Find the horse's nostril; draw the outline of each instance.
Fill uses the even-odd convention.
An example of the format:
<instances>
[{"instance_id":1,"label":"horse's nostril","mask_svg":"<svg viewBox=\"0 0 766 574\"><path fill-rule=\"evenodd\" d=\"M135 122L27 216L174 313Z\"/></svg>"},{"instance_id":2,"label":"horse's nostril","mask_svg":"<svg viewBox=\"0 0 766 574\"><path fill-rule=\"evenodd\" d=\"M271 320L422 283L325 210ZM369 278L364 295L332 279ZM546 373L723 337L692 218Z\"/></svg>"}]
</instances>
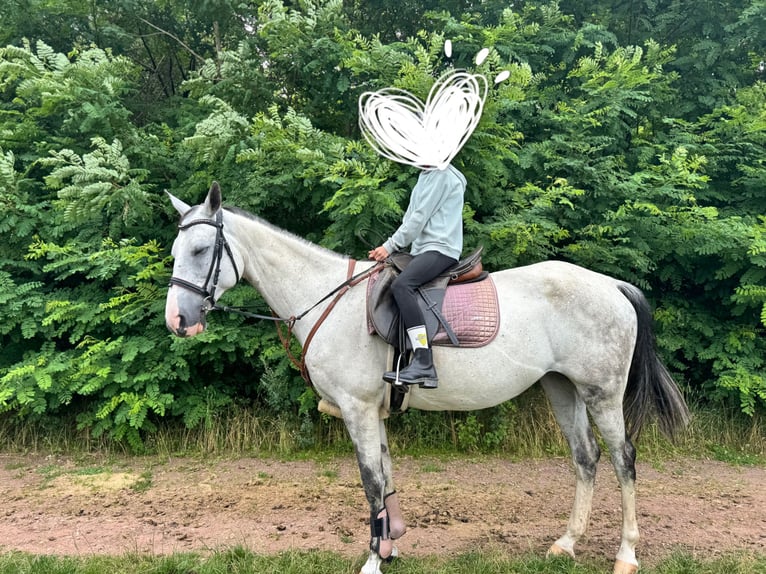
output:
<instances>
[{"instance_id":1,"label":"horse's nostril","mask_svg":"<svg viewBox=\"0 0 766 574\"><path fill-rule=\"evenodd\" d=\"M176 329L176 334L181 337L185 337L187 330L187 323L184 315L179 315L179 321L178 325Z\"/></svg>"}]
</instances>

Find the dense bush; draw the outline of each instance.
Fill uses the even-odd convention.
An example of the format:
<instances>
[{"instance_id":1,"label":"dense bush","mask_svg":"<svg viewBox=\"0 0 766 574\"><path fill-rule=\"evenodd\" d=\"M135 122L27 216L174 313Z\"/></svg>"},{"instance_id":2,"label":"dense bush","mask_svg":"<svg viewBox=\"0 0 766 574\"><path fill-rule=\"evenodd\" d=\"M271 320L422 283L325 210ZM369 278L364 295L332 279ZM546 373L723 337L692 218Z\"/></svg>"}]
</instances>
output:
<instances>
[{"instance_id":1,"label":"dense bush","mask_svg":"<svg viewBox=\"0 0 766 574\"><path fill-rule=\"evenodd\" d=\"M223 0L162 2L111 0L86 13L77 6L31 0L4 4L0 56L0 301L5 311L0 331L0 409L15 417L47 417L74 412L83 428L127 439L136 447L161 417L178 417L191 427L238 401L313 420L313 398L285 359L271 324L247 324L237 317L215 316L206 334L194 340L175 340L166 332L162 316L174 222L164 189L194 204L214 178L220 181L229 202L333 249L363 258L367 248L360 235L393 230L417 174L379 158L359 139L355 106L360 92L393 84L423 95L447 66L470 66L479 47L493 47L483 72L511 71L511 79L492 90L480 126L456 162L469 181L465 214L467 245L485 244L487 266L498 269L556 257L635 282L655 303L660 351L691 396L703 402L732 403L750 415L765 405L766 239L766 76L762 67L766 9L760 0L738 1L719 13L718 4L646 3L631 5L525 2L510 10L497 2L449 3L455 13L429 11L433 4L308 1L292 8L277 0L238 4ZM254 291L242 286L226 296L229 303L258 302ZM452 39L456 52L449 62L441 52L445 37ZM466 418L461 428L466 437L479 418ZM371 21L386 26L376 36Z\"/></svg>"}]
</instances>

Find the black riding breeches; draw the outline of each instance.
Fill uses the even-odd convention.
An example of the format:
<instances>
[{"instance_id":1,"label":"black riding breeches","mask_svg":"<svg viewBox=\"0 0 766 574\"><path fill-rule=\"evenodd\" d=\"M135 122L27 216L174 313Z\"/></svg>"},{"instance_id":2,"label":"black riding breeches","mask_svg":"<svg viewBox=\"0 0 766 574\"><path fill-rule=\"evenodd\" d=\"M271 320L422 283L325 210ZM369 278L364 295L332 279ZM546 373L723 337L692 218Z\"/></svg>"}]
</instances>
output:
<instances>
[{"instance_id":1,"label":"black riding breeches","mask_svg":"<svg viewBox=\"0 0 766 574\"><path fill-rule=\"evenodd\" d=\"M396 279L392 282L391 289L393 296L399 308L405 328L408 329L426 324L423 314L418 304L418 297L417 288L433 279L457 263L457 260L436 251L428 251L415 256L412 260Z\"/></svg>"}]
</instances>

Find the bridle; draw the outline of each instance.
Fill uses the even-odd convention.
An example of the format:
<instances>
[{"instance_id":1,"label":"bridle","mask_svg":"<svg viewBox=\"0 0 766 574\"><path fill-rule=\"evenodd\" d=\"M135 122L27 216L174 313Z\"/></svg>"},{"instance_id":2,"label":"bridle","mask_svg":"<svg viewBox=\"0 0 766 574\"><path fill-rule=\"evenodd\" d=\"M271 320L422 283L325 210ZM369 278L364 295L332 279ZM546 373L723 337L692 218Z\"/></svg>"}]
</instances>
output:
<instances>
[{"instance_id":1,"label":"bridle","mask_svg":"<svg viewBox=\"0 0 766 574\"><path fill-rule=\"evenodd\" d=\"M169 286L175 285L203 296L203 311L209 311L215 307L215 296L221 269L221 261L225 250L234 269L237 284L241 278L230 247L224 235L221 209L215 214L215 220L207 219L197 219L177 225L180 232L197 225L210 225L216 228L216 235L211 263L204 283L201 287L193 283L177 277L170 277Z\"/></svg>"}]
</instances>

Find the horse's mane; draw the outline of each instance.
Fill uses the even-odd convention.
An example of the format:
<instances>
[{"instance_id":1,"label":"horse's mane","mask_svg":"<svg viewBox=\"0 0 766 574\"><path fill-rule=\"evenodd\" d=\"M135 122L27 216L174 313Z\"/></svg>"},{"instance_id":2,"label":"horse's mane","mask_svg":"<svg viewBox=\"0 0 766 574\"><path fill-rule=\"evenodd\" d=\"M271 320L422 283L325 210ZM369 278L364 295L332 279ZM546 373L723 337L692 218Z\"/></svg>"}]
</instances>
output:
<instances>
[{"instance_id":1,"label":"horse's mane","mask_svg":"<svg viewBox=\"0 0 766 574\"><path fill-rule=\"evenodd\" d=\"M224 210L257 222L273 230L278 233L301 243L309 247L325 253L336 258L347 258L347 256L338 253L308 240L298 235L273 224L259 216L240 208L232 206L225 206Z\"/></svg>"}]
</instances>

